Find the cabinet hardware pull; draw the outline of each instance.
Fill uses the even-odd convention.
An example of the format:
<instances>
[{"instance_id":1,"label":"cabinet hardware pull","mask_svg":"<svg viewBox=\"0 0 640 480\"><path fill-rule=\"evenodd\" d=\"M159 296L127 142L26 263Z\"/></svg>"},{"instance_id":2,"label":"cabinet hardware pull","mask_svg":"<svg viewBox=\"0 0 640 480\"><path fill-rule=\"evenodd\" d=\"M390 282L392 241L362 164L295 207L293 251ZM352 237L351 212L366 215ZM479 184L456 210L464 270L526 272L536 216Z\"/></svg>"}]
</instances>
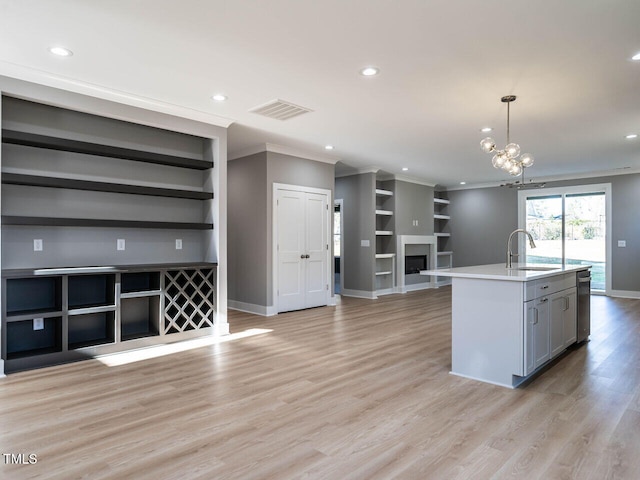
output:
<instances>
[{"instance_id":1,"label":"cabinet hardware pull","mask_svg":"<svg viewBox=\"0 0 640 480\"><path fill-rule=\"evenodd\" d=\"M541 287L541 289L545 289L549 288L549 285L545 285Z\"/></svg>"}]
</instances>

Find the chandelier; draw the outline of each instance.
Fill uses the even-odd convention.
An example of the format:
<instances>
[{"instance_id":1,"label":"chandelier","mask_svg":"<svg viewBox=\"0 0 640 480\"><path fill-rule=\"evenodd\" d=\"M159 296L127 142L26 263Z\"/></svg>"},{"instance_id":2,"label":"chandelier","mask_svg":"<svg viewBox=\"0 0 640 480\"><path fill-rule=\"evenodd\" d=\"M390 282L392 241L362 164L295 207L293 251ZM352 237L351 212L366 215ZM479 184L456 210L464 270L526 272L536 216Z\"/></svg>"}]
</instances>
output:
<instances>
[{"instance_id":1,"label":"chandelier","mask_svg":"<svg viewBox=\"0 0 640 480\"><path fill-rule=\"evenodd\" d=\"M525 168L532 166L534 162L533 155L526 153L520 155L520 146L515 143L510 143L510 133L509 129L510 125L509 109L510 103L516 100L516 95L509 95L501 98L502 103L507 103L507 145L501 150L497 150L495 140L490 137L484 138L480 143L482 151L486 153L495 153L492 159L492 163L495 168L504 170L513 176L517 176L523 174Z\"/></svg>"}]
</instances>

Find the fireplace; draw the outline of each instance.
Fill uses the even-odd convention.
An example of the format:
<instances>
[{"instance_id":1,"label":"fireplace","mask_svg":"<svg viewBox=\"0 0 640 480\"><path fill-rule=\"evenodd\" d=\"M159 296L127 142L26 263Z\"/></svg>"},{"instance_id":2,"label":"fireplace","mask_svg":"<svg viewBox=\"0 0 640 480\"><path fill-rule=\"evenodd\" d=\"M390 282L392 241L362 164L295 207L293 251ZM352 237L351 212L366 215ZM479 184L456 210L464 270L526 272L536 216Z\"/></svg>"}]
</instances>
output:
<instances>
[{"instance_id":1,"label":"fireplace","mask_svg":"<svg viewBox=\"0 0 640 480\"><path fill-rule=\"evenodd\" d=\"M427 270L427 255L405 255L405 274L414 274L418 273L422 270Z\"/></svg>"}]
</instances>

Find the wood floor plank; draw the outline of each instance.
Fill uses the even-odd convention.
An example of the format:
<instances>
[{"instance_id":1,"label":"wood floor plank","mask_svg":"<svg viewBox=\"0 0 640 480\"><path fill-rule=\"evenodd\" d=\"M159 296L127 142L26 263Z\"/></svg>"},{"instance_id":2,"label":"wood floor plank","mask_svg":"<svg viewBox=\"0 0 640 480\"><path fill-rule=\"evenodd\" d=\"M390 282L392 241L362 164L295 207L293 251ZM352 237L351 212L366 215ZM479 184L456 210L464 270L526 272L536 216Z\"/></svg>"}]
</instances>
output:
<instances>
[{"instance_id":1,"label":"wood floor plank","mask_svg":"<svg viewBox=\"0 0 640 480\"><path fill-rule=\"evenodd\" d=\"M592 297L592 341L569 351L533 380L515 391L451 375L451 330L450 287L383 297L377 300L342 298L337 305L265 317L232 311L229 316L232 333L258 328L269 332L114 367L95 360L17 373L0 380L0 451L9 454L37 454L37 464L13 464L0 457L0 479L224 479L469 479L510 478L571 479L640 479L640 300Z\"/></svg>"}]
</instances>

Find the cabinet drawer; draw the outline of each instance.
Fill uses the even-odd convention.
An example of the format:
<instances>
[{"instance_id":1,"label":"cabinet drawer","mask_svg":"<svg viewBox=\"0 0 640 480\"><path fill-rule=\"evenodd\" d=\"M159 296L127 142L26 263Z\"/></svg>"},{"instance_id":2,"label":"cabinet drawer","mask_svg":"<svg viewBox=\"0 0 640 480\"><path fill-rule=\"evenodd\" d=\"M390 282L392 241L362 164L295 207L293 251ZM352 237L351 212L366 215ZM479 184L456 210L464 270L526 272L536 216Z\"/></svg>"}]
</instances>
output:
<instances>
[{"instance_id":1,"label":"cabinet drawer","mask_svg":"<svg viewBox=\"0 0 640 480\"><path fill-rule=\"evenodd\" d=\"M552 294L565 289L571 288L576 286L576 278L575 273L567 273L565 274L557 275L527 282L525 285L525 301L537 298L541 296Z\"/></svg>"}]
</instances>

